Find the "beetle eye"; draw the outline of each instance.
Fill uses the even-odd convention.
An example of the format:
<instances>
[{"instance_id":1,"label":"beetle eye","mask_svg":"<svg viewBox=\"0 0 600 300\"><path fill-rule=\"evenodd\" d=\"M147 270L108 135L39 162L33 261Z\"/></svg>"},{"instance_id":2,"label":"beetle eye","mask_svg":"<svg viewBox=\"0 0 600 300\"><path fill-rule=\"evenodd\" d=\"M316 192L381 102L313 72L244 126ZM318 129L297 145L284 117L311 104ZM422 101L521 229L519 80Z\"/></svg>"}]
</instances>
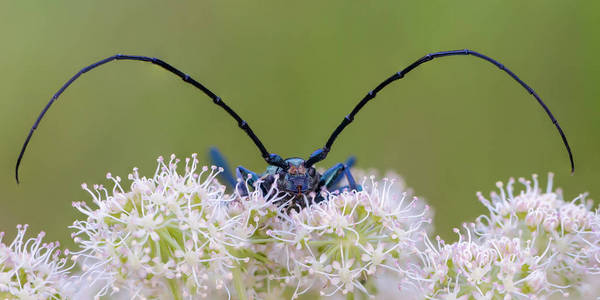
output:
<instances>
[{"instance_id":1,"label":"beetle eye","mask_svg":"<svg viewBox=\"0 0 600 300\"><path fill-rule=\"evenodd\" d=\"M294 165L290 165L288 169L288 173L292 175L295 175L297 173L297 169Z\"/></svg>"},{"instance_id":2,"label":"beetle eye","mask_svg":"<svg viewBox=\"0 0 600 300\"><path fill-rule=\"evenodd\" d=\"M305 174L306 172L306 170L304 166L302 165L300 165L297 169L297 173L300 174Z\"/></svg>"}]
</instances>

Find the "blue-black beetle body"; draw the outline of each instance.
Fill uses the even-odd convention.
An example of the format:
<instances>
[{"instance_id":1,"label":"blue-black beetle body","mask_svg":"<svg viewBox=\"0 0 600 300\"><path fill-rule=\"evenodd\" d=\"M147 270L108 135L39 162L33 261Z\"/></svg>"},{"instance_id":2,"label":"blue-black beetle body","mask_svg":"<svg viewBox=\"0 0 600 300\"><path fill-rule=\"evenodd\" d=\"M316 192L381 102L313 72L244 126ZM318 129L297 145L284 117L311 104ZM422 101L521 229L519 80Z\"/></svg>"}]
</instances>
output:
<instances>
[{"instance_id":1,"label":"blue-black beetle body","mask_svg":"<svg viewBox=\"0 0 600 300\"><path fill-rule=\"evenodd\" d=\"M236 188L239 193L243 195L248 193L248 187L259 187L265 194L272 188L274 184L278 192L288 194L287 200L292 200L290 205L294 207L303 207L308 202L321 202L324 198L320 192L324 190L331 192L336 192L344 189L355 190L361 190L361 186L356 183L352 175L349 171L355 161L353 157L349 158L345 163L340 163L327 170L321 174L312 166L307 166L307 162L301 158L290 158L282 160L285 166L279 166L269 165L264 173L260 174L255 173L241 166L236 167L236 173L237 181L232 175L230 169L226 161L222 155L216 148L211 148L210 153L211 160L214 164L223 168L221 175L222 180L231 188ZM347 185L343 186L338 186L344 176L346 177Z\"/></svg>"}]
</instances>

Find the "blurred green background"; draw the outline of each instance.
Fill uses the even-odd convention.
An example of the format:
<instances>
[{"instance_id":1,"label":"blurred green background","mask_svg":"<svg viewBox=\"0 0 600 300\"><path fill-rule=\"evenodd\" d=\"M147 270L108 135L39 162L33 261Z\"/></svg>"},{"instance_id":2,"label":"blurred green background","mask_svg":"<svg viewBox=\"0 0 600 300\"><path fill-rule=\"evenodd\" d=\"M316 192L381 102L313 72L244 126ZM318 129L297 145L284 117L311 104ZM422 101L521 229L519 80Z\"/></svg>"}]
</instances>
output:
<instances>
[{"instance_id":1,"label":"blurred green background","mask_svg":"<svg viewBox=\"0 0 600 300\"><path fill-rule=\"evenodd\" d=\"M394 169L435 208L435 228L445 238L454 239L450 230L486 211L475 197L476 190L489 194L496 181L538 173L554 172L568 199L588 190L594 200L600 198L600 118L599 54L600 50L599 1L589 1L330 1L1 1L0 6L0 141L0 230L14 237L16 223L29 223L32 231L46 230L49 240L59 240L70 246L68 225L78 216L70 202L91 199L80 187L80 183L106 183L105 172L125 176L135 165L148 175L153 174L156 156L174 153L182 157L198 151L203 157L211 144L220 147L233 166L240 164L259 172L266 168L256 148L233 121L204 95L155 65L137 62L113 62L84 76L61 96L34 136L21 168L21 185L14 182L14 166L22 143L35 118L56 90L80 68L115 53L137 54L159 57L188 73L213 90L250 123L270 151L286 156L306 156L323 145L334 128L365 93L392 74L428 52L469 48L498 59L539 92L565 130L575 154L576 174L570 177L567 154L553 125L532 97L498 68L473 57L456 57L434 60L387 88L363 110L337 141L330 156L319 165L326 168L355 154L359 168Z\"/></svg>"}]
</instances>

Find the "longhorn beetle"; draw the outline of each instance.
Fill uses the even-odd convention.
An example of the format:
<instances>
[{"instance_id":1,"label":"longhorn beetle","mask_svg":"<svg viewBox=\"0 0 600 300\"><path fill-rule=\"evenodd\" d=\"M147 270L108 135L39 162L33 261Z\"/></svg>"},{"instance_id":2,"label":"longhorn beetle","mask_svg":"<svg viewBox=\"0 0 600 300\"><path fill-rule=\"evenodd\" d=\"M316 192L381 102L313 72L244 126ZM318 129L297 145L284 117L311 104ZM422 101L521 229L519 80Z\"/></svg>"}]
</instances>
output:
<instances>
[{"instance_id":1,"label":"longhorn beetle","mask_svg":"<svg viewBox=\"0 0 600 300\"><path fill-rule=\"evenodd\" d=\"M118 54L101 60L82 69L72 77L60 88L43 109L32 127L23 145L16 164L15 176L18 184L19 180L18 170L25 151L33 133L50 107L64 91L68 87L83 74L95 68L112 61L129 60L147 62L157 65L176 75L186 82L196 87L213 100L214 103L222 108L237 122L239 127L247 134L257 147L268 166L264 174L258 174L240 166L236 168L236 176L250 185L266 191L274 182L279 190L288 193L294 205L304 206L300 200L302 196L325 189L332 191L338 191L344 188L355 190L362 189L356 183L349 169L355 161L352 157L344 163L339 163L328 169L322 174L316 171L314 165L326 158L339 134L352 122L359 111L384 88L393 82L404 77L408 73L422 64L436 58L461 55L474 56L495 65L515 80L532 95L542 107L558 131L569 155L572 173L574 169L574 164L572 152L563 131L549 109L534 90L501 63L485 55L471 50L466 49L432 53L425 55L400 71L387 78L364 96L351 112L347 115L333 132L323 147L315 151L305 160L297 157L285 159L278 155L268 151L246 122L218 96L190 76L160 59L143 56L124 55ZM213 161L218 165L224 167L223 178L232 187L236 186L236 181L227 166L221 154L215 149L211 149L210 153ZM343 177L347 178L348 186L337 187ZM244 183L240 185L242 193L247 193ZM317 195L316 202L324 200L322 196Z\"/></svg>"}]
</instances>

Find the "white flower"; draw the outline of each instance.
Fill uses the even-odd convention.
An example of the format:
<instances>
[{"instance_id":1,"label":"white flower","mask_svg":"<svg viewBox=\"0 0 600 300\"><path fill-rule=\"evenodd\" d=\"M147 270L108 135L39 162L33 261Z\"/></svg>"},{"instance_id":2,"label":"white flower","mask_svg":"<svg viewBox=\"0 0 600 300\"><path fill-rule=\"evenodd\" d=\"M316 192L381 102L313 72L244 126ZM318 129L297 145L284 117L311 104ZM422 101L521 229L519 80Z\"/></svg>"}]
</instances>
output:
<instances>
[{"instance_id":1,"label":"white flower","mask_svg":"<svg viewBox=\"0 0 600 300\"><path fill-rule=\"evenodd\" d=\"M0 299L66 299L70 293L67 277L69 271L72 267L59 249L59 242L43 243L44 231L34 238L24 239L28 225L17 225L17 235L11 244L7 245L2 241L4 233L0 233Z\"/></svg>"}]
</instances>

